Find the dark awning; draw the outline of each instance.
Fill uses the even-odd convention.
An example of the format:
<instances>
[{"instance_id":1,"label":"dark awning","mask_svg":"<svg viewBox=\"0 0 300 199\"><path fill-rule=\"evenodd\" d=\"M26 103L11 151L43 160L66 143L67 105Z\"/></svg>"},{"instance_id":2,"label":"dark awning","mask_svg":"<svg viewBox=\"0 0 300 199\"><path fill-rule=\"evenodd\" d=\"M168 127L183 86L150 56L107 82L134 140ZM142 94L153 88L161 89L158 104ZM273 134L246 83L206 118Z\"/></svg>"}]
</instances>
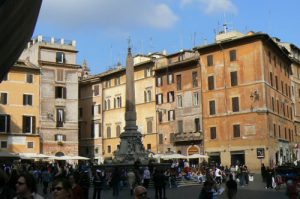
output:
<instances>
[{"instance_id":1,"label":"dark awning","mask_svg":"<svg viewBox=\"0 0 300 199\"><path fill-rule=\"evenodd\" d=\"M31 38L33 33L38 16L42 1L43 0L0 0L0 63L0 82L2 81L3 77L7 74L9 70L17 60L24 49L27 43Z\"/></svg>"}]
</instances>

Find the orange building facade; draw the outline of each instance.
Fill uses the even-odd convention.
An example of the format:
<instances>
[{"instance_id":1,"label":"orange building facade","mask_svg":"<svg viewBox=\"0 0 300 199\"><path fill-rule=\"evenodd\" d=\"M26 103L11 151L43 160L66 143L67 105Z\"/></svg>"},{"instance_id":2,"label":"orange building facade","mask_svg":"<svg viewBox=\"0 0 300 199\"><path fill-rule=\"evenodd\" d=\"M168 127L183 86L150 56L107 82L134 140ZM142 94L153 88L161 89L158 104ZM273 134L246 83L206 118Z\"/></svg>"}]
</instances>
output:
<instances>
[{"instance_id":1,"label":"orange building facade","mask_svg":"<svg viewBox=\"0 0 300 199\"><path fill-rule=\"evenodd\" d=\"M293 123L293 109L291 97L291 83L290 79L291 71L291 63L288 57L268 35L262 34L252 34L245 36L229 40L218 41L214 44L197 48L200 56L202 79L204 135L204 144L205 152L209 157L210 160L225 165L232 165L240 163L245 164L250 168L255 169L259 169L261 163L271 166L292 160L292 146L296 139Z\"/></svg>"}]
</instances>

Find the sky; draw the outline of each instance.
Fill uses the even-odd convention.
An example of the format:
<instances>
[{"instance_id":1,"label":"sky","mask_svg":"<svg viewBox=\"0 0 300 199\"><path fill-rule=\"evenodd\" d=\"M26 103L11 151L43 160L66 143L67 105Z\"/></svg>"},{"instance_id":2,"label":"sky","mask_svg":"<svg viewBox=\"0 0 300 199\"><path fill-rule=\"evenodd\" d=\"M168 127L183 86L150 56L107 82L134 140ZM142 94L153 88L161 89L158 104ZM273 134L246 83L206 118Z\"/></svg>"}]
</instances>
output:
<instances>
[{"instance_id":1,"label":"sky","mask_svg":"<svg viewBox=\"0 0 300 199\"><path fill-rule=\"evenodd\" d=\"M92 74L98 74L116 66L119 61L124 66L129 40L132 48L133 55L140 54L146 54L166 50L168 54L174 53L184 49L191 49L196 46L213 43L216 34L223 29L223 24L227 24L228 31L234 30L245 33L249 31L264 32L285 42L293 43L300 48L300 41L299 10L300 4L299 0L220 0L43 0L38 20L34 32L33 37L40 35L47 37L63 38L67 40L75 40L77 44L78 55L76 63L81 64L86 60Z\"/></svg>"}]
</instances>

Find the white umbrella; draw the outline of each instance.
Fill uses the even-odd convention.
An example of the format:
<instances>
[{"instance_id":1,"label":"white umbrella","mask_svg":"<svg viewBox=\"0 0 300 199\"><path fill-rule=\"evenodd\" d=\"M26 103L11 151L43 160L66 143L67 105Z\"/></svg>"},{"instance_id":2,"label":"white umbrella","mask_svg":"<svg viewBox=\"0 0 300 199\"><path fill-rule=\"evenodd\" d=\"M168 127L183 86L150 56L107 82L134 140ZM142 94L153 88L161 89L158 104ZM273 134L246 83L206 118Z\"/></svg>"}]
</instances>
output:
<instances>
[{"instance_id":1,"label":"white umbrella","mask_svg":"<svg viewBox=\"0 0 300 199\"><path fill-rule=\"evenodd\" d=\"M48 158L51 157L43 154L31 153L19 153L21 159L39 159Z\"/></svg>"},{"instance_id":2,"label":"white umbrella","mask_svg":"<svg viewBox=\"0 0 300 199\"><path fill-rule=\"evenodd\" d=\"M86 160L90 159L85 157L79 156L70 156L67 155L63 156L53 156L49 157L49 159L60 160Z\"/></svg>"},{"instance_id":3,"label":"white umbrella","mask_svg":"<svg viewBox=\"0 0 300 199\"><path fill-rule=\"evenodd\" d=\"M165 159L184 159L188 158L184 155L180 154L166 154L168 155L164 155L160 158Z\"/></svg>"},{"instance_id":4,"label":"white umbrella","mask_svg":"<svg viewBox=\"0 0 300 199\"><path fill-rule=\"evenodd\" d=\"M208 158L208 156L207 155L197 154L198 153L187 156L188 159L197 158Z\"/></svg>"},{"instance_id":5,"label":"white umbrella","mask_svg":"<svg viewBox=\"0 0 300 199\"><path fill-rule=\"evenodd\" d=\"M80 156L74 156L74 160L88 160L91 159L86 157Z\"/></svg>"}]
</instances>

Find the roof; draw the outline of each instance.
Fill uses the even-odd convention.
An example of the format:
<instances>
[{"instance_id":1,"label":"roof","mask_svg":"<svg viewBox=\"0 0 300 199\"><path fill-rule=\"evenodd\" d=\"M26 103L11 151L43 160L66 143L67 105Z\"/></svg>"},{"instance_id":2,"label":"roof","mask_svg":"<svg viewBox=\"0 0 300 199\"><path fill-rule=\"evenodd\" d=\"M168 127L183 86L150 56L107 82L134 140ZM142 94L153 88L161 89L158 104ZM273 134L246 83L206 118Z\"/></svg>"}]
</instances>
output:
<instances>
[{"instance_id":1,"label":"roof","mask_svg":"<svg viewBox=\"0 0 300 199\"><path fill-rule=\"evenodd\" d=\"M13 68L23 68L36 70L40 70L41 68L35 65L28 60L21 60L19 59L13 66Z\"/></svg>"},{"instance_id":2,"label":"roof","mask_svg":"<svg viewBox=\"0 0 300 199\"><path fill-rule=\"evenodd\" d=\"M243 37L234 38L229 40L225 40L220 42L206 45L195 47L194 50L198 50L200 52L208 51L217 49L221 48L222 49L225 47L229 47L240 42L244 42L256 40L261 40L268 43L269 44L280 53L288 60L291 61L288 55L277 43L273 41L273 40L268 34L259 32L257 33L255 33L243 36Z\"/></svg>"}]
</instances>

